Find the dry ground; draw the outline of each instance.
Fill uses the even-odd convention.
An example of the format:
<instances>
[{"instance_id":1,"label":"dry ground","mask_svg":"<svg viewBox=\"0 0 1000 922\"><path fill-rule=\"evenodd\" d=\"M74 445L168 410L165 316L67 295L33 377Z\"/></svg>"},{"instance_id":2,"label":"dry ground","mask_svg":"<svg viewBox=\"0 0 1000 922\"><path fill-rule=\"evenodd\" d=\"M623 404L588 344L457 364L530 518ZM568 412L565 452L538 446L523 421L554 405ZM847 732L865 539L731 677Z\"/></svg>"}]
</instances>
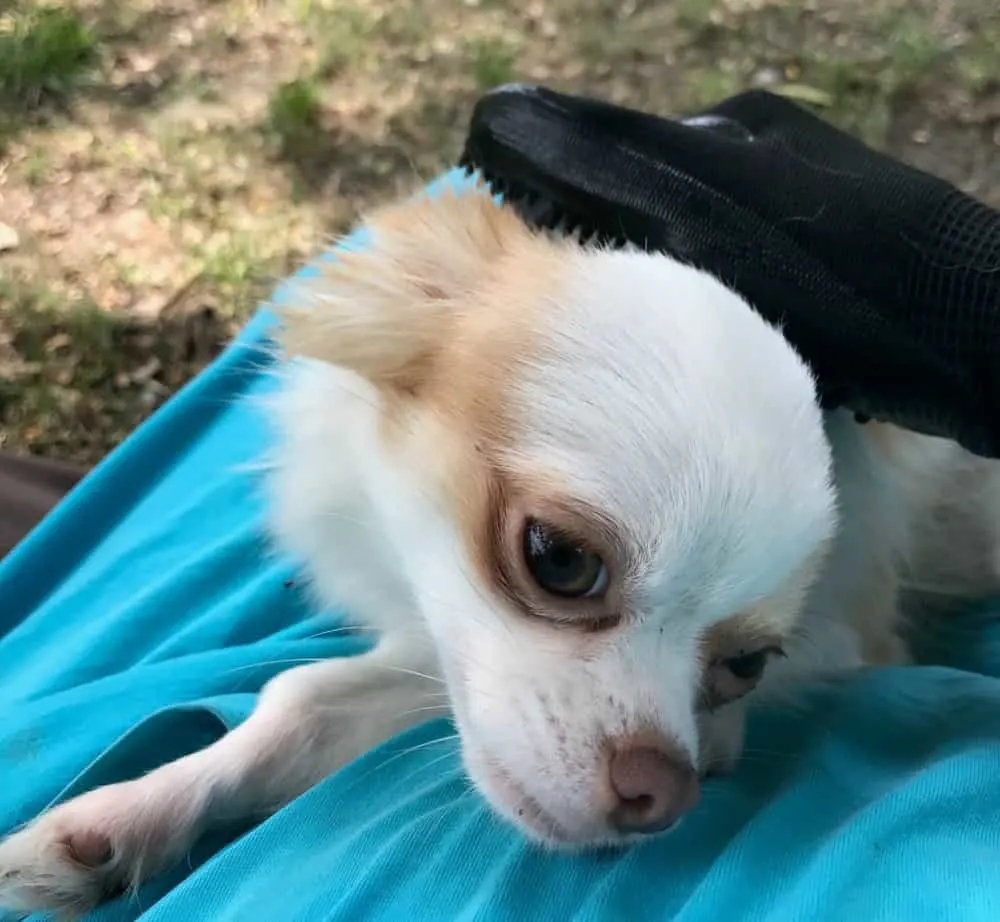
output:
<instances>
[{"instance_id":1,"label":"dry ground","mask_svg":"<svg viewBox=\"0 0 1000 922\"><path fill-rule=\"evenodd\" d=\"M212 357L273 283L372 205L410 189L455 160L472 102L484 88L516 78L541 82L671 114L690 110L751 85L783 86L843 125L1000 207L1000 5L994 0L489 0L75 0L0 0L0 446L93 463Z\"/></svg>"}]
</instances>

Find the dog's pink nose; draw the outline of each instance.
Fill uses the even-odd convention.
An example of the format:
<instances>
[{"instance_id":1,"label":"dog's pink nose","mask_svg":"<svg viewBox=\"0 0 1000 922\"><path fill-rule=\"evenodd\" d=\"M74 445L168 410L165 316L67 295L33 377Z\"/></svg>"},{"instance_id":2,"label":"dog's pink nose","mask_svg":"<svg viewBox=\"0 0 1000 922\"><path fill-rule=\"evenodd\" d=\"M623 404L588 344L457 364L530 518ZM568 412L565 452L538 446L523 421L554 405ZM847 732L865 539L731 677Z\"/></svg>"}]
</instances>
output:
<instances>
[{"instance_id":1,"label":"dog's pink nose","mask_svg":"<svg viewBox=\"0 0 1000 922\"><path fill-rule=\"evenodd\" d=\"M653 833L670 828L688 811L696 805L700 795L697 775L689 760L678 754L647 746L624 746L611 754L609 766L610 783L617 801L610 814L611 824L621 832L638 833Z\"/></svg>"}]
</instances>

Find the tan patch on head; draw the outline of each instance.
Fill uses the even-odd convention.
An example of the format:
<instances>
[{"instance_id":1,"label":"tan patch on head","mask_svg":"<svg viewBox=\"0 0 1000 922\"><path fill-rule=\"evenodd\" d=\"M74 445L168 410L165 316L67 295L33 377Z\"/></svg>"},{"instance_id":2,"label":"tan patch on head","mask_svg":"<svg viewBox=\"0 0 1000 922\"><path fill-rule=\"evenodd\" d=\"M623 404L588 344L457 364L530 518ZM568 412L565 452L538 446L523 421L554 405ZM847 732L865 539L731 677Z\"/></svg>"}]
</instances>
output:
<instances>
[{"instance_id":1,"label":"tan patch on head","mask_svg":"<svg viewBox=\"0 0 1000 922\"><path fill-rule=\"evenodd\" d=\"M751 651L761 645L780 644L793 630L797 622L808 591L816 580L829 549L829 545L823 545L812 552L800 565L776 590L753 606L715 625L706 632L702 645L707 658L709 653L727 651L724 656L737 656L741 648Z\"/></svg>"},{"instance_id":2,"label":"tan patch on head","mask_svg":"<svg viewBox=\"0 0 1000 922\"><path fill-rule=\"evenodd\" d=\"M487 437L495 435L503 419L503 396L519 365L534 353L535 314L553 304L565 278L566 258L575 245L528 228L511 208L499 205L480 189L419 196L375 213L367 223L372 242L361 249L338 252L336 258L316 264L318 277L300 282L301 297L281 310L283 325L280 340L288 355L318 359L355 371L380 388L388 404L418 396L421 403Z\"/></svg>"},{"instance_id":3,"label":"tan patch on head","mask_svg":"<svg viewBox=\"0 0 1000 922\"><path fill-rule=\"evenodd\" d=\"M827 549L823 547L813 553L780 588L756 605L712 626L701 638L701 660L703 665L700 702L703 709L710 710L741 697L753 690L759 678L743 679L733 674L726 662L766 651L765 663L775 655L781 655L783 645L798 621L808 590L817 576Z\"/></svg>"},{"instance_id":4,"label":"tan patch on head","mask_svg":"<svg viewBox=\"0 0 1000 922\"><path fill-rule=\"evenodd\" d=\"M765 624L752 615L739 614L714 625L703 635L701 642L702 657L704 662L709 663L741 656L765 647L776 646L780 647L786 636L782 633L767 631Z\"/></svg>"},{"instance_id":5,"label":"tan patch on head","mask_svg":"<svg viewBox=\"0 0 1000 922\"><path fill-rule=\"evenodd\" d=\"M509 396L526 363L533 361L539 350L539 312L558 309L578 243L533 231L511 210L480 191L458 191L434 197L421 195L371 216L371 245L317 265L318 277L301 283L301 298L283 311L282 344L289 355L319 359L354 371L378 387L383 403L382 430L388 450L399 452L401 462L434 477L464 537L479 579L525 613L538 607L518 570L516 531L527 510L571 525L583 538L610 544L607 526L594 514L557 499L568 496L567 485L520 469L516 478L503 459L516 440ZM606 610L593 621L613 614Z\"/></svg>"},{"instance_id":6,"label":"tan patch on head","mask_svg":"<svg viewBox=\"0 0 1000 922\"><path fill-rule=\"evenodd\" d=\"M752 615L735 616L714 626L703 636L701 645L702 669L699 697L699 709L712 711L749 693L755 688L762 674L742 677L734 673L728 664L741 658L760 657L764 669L771 656L780 655L784 635L763 632L760 620Z\"/></svg>"},{"instance_id":7,"label":"tan patch on head","mask_svg":"<svg viewBox=\"0 0 1000 922\"><path fill-rule=\"evenodd\" d=\"M479 192L445 192L436 197L421 195L373 214L367 224L372 240L362 249L338 251L335 258L316 264L317 277L299 282L300 298L280 310L284 323L280 341L289 354L314 358L352 369L379 386L411 391L426 383L436 360L471 314L475 301L511 260L522 261L526 249L537 249L545 240L529 230L510 209L498 206L490 197Z\"/></svg>"}]
</instances>

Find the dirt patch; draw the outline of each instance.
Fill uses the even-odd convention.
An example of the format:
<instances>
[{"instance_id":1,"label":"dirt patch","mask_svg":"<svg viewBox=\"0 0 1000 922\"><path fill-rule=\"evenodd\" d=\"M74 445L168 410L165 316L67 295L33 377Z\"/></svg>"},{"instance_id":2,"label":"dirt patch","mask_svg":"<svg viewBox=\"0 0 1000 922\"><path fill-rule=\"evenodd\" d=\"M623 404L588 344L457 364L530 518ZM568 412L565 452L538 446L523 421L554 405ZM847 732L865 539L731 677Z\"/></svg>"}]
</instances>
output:
<instances>
[{"instance_id":1,"label":"dirt patch","mask_svg":"<svg viewBox=\"0 0 1000 922\"><path fill-rule=\"evenodd\" d=\"M677 0L671 3L636 0L422 0L248 0L244 2L89 0L48 4L23 0L0 7L0 445L93 463L214 356L271 287L370 207L415 187L455 161L472 104L482 89L514 79L536 81L669 114L693 110L748 86L782 87L850 130L1000 207L1000 10L992 0Z\"/></svg>"}]
</instances>

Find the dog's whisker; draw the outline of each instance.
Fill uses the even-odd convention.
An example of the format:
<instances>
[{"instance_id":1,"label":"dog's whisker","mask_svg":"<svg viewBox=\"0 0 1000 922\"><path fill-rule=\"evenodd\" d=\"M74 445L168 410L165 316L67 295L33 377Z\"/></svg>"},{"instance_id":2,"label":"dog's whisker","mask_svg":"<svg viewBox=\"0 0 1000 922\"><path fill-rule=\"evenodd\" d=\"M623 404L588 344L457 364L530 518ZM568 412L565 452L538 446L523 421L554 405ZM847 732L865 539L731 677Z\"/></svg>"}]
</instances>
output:
<instances>
[{"instance_id":1,"label":"dog's whisker","mask_svg":"<svg viewBox=\"0 0 1000 922\"><path fill-rule=\"evenodd\" d=\"M366 531L377 531L377 525L369 520L345 514L342 511L330 510L322 514L325 519L337 521L356 526L360 529Z\"/></svg>"},{"instance_id":2,"label":"dog's whisker","mask_svg":"<svg viewBox=\"0 0 1000 922\"><path fill-rule=\"evenodd\" d=\"M408 784L413 782L424 773L448 760L454 760L458 757L454 751L449 751L430 760L415 766L405 779L405 783ZM456 773L461 770L459 766L454 766L451 773Z\"/></svg>"},{"instance_id":3,"label":"dog's whisker","mask_svg":"<svg viewBox=\"0 0 1000 922\"><path fill-rule=\"evenodd\" d=\"M446 598L429 593L426 597L427 601L446 611L459 612L465 617L470 618L485 629L495 634L502 628L504 632L503 637L514 639L513 633L509 625L503 620L498 624L496 619L481 617L479 612L464 607L460 609ZM467 579L469 587L488 609L491 604L482 590L471 580Z\"/></svg>"},{"instance_id":4,"label":"dog's whisker","mask_svg":"<svg viewBox=\"0 0 1000 922\"><path fill-rule=\"evenodd\" d=\"M326 661L322 658L308 657L302 658L293 658L273 660L267 660L246 664L229 669L222 673L224 675L258 669L265 669L272 666L297 666L313 664Z\"/></svg>"},{"instance_id":5,"label":"dog's whisker","mask_svg":"<svg viewBox=\"0 0 1000 922\"><path fill-rule=\"evenodd\" d=\"M392 664L376 664L379 666L390 671L408 675L426 680L437 684L444 685L444 680L439 676L432 675L412 669Z\"/></svg>"},{"instance_id":6,"label":"dog's whisker","mask_svg":"<svg viewBox=\"0 0 1000 922\"><path fill-rule=\"evenodd\" d=\"M346 625L316 632L309 635L307 639L316 639L341 634L353 634L360 633L362 634L379 633L377 629L363 625Z\"/></svg>"},{"instance_id":7,"label":"dog's whisker","mask_svg":"<svg viewBox=\"0 0 1000 922\"><path fill-rule=\"evenodd\" d=\"M432 705L428 705L412 708L401 712L399 716L406 716L426 712L434 712L444 716L447 714L447 710L442 704L436 704Z\"/></svg>"},{"instance_id":8,"label":"dog's whisker","mask_svg":"<svg viewBox=\"0 0 1000 922\"><path fill-rule=\"evenodd\" d=\"M393 755L379 763L354 781L347 791L352 790L378 772L383 770L400 759L407 757L413 754L436 745L451 745L460 739L458 734L452 734L439 738L435 738L413 746Z\"/></svg>"}]
</instances>

